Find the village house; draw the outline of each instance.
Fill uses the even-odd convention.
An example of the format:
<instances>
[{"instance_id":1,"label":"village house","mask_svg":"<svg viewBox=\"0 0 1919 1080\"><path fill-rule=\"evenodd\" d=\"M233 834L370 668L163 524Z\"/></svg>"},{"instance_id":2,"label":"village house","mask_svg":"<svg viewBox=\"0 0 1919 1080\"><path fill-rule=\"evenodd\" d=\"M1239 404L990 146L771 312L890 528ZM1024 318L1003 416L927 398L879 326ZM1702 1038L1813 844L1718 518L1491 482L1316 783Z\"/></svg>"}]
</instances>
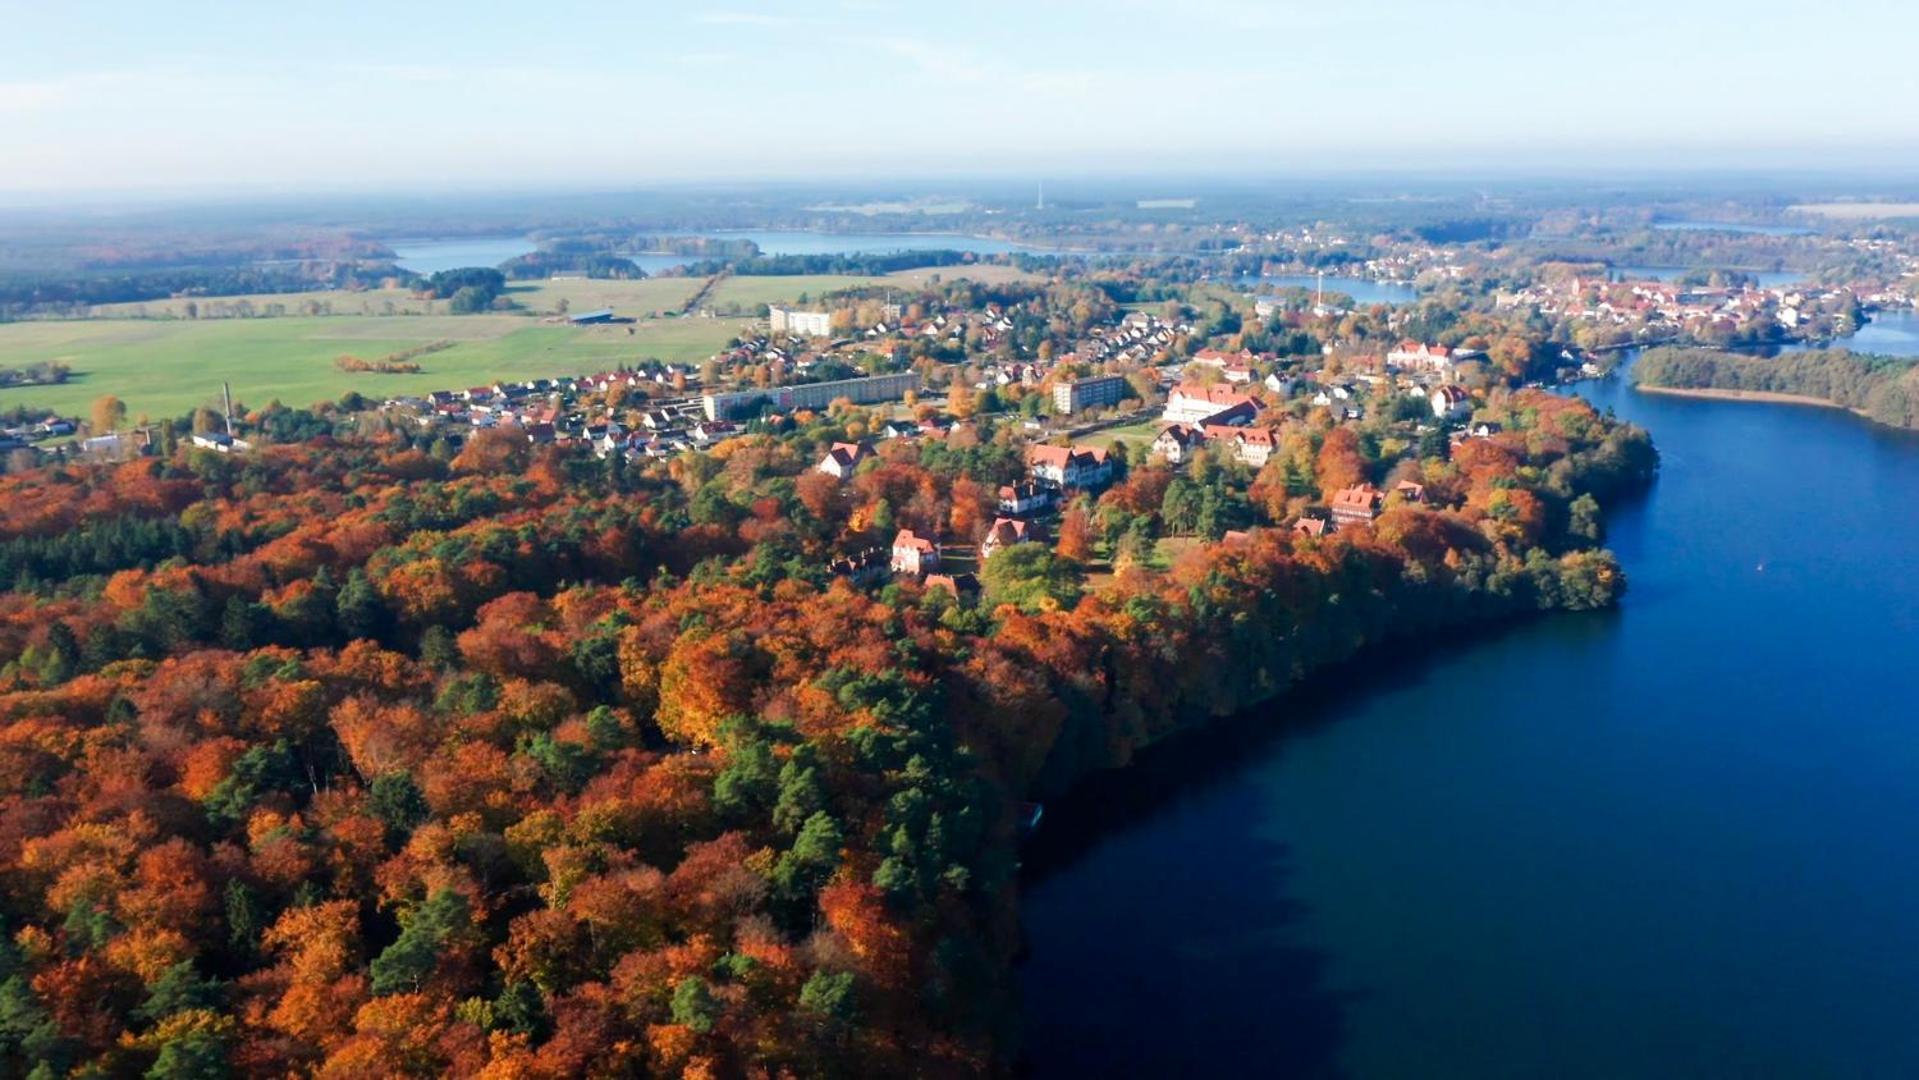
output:
<instances>
[{"instance_id":1,"label":"village house","mask_svg":"<svg viewBox=\"0 0 1919 1080\"><path fill-rule=\"evenodd\" d=\"M1398 347L1388 352L1386 359L1388 365L1403 369L1430 372L1444 376L1451 376L1458 356L1453 349L1443 346L1403 341Z\"/></svg>"},{"instance_id":2,"label":"village house","mask_svg":"<svg viewBox=\"0 0 1919 1080\"><path fill-rule=\"evenodd\" d=\"M819 472L824 473L842 481L851 476L859 464L872 455L872 450L863 444L847 443L834 443L816 468Z\"/></svg>"},{"instance_id":3,"label":"village house","mask_svg":"<svg viewBox=\"0 0 1919 1080\"><path fill-rule=\"evenodd\" d=\"M1278 433L1272 428L1243 428L1234 430L1230 444L1237 460L1255 469L1263 467L1278 449Z\"/></svg>"},{"instance_id":4,"label":"village house","mask_svg":"<svg viewBox=\"0 0 1919 1080\"><path fill-rule=\"evenodd\" d=\"M888 568L886 553L881 549L876 547L866 549L854 555L838 557L828 564L829 573L859 586L871 584L885 574Z\"/></svg>"},{"instance_id":5,"label":"village house","mask_svg":"<svg viewBox=\"0 0 1919 1080\"><path fill-rule=\"evenodd\" d=\"M1328 519L1316 517L1302 517L1294 523L1292 531L1297 535L1317 538L1336 533L1336 526Z\"/></svg>"},{"instance_id":6,"label":"village house","mask_svg":"<svg viewBox=\"0 0 1919 1080\"><path fill-rule=\"evenodd\" d=\"M1337 491L1329 504L1334 525L1342 527L1353 524L1370 523L1379 514L1385 495L1369 482Z\"/></svg>"},{"instance_id":7,"label":"village house","mask_svg":"<svg viewBox=\"0 0 1919 1080\"><path fill-rule=\"evenodd\" d=\"M1104 484L1112 476L1113 462L1108 450L1088 446L1062 447L1041 445L1028 447L1027 462L1031 479L1052 488L1090 488Z\"/></svg>"},{"instance_id":8,"label":"village house","mask_svg":"<svg viewBox=\"0 0 1919 1080\"><path fill-rule=\"evenodd\" d=\"M938 545L903 528L896 536L891 549L890 569L893 573L919 576L937 570L941 564Z\"/></svg>"},{"instance_id":9,"label":"village house","mask_svg":"<svg viewBox=\"0 0 1919 1080\"><path fill-rule=\"evenodd\" d=\"M1010 515L1025 515L1043 510L1052 505L1054 498L1053 492L1033 482L1029 481L1013 485L1002 485L997 492L997 506L1000 513Z\"/></svg>"},{"instance_id":10,"label":"village house","mask_svg":"<svg viewBox=\"0 0 1919 1080\"><path fill-rule=\"evenodd\" d=\"M1470 396L1465 389L1456 385L1448 384L1434 389L1429 396L1434 416L1443 421L1469 418L1474 408Z\"/></svg>"},{"instance_id":11,"label":"village house","mask_svg":"<svg viewBox=\"0 0 1919 1080\"><path fill-rule=\"evenodd\" d=\"M1036 527L1022 520L1000 517L995 520L982 540L979 549L981 560L987 560L1005 547L1037 539Z\"/></svg>"},{"instance_id":12,"label":"village house","mask_svg":"<svg viewBox=\"0 0 1919 1080\"><path fill-rule=\"evenodd\" d=\"M1206 439L1205 433L1191 424L1175 423L1163 428L1150 445L1151 452L1171 464L1180 464L1187 460L1194 451L1204 446Z\"/></svg>"}]
</instances>

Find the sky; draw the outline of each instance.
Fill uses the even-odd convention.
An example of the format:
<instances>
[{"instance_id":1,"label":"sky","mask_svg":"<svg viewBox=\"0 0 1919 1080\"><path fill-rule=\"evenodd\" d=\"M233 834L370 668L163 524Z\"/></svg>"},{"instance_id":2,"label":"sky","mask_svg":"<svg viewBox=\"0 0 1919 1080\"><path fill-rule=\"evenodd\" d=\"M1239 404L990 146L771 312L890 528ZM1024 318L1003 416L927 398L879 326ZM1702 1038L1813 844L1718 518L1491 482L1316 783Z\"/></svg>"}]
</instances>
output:
<instances>
[{"instance_id":1,"label":"sky","mask_svg":"<svg viewBox=\"0 0 1919 1080\"><path fill-rule=\"evenodd\" d=\"M1614 0L1601 4L1540 0L1325 0L1314 4L1245 0L988 0L934 3L846 0L495 4L444 0L214 3L203 0L0 0L0 192L18 195L102 192L446 190L630 185L701 180L1181 172L1276 175L1357 169L1912 167L1919 175L1919 2L1830 0L1815 5L1758 0Z\"/></svg>"}]
</instances>

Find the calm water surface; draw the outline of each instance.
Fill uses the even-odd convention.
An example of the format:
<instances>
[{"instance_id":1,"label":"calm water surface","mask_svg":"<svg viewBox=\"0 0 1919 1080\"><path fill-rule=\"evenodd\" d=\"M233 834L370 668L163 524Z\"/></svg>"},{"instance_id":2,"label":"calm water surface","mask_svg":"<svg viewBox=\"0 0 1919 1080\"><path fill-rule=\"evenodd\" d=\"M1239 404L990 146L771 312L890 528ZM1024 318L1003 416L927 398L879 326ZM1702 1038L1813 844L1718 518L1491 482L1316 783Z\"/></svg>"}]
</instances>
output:
<instances>
[{"instance_id":1,"label":"calm water surface","mask_svg":"<svg viewBox=\"0 0 1919 1080\"><path fill-rule=\"evenodd\" d=\"M1329 294L1342 293L1352 297L1355 303L1361 305L1406 303L1416 299L1416 291L1412 286L1386 283L1356 277L1327 275L1324 280L1324 287ZM1249 282L1269 283L1282 288L1302 288L1311 290L1318 287L1319 279L1313 274L1287 274L1247 278Z\"/></svg>"},{"instance_id":2,"label":"calm water surface","mask_svg":"<svg viewBox=\"0 0 1919 1080\"><path fill-rule=\"evenodd\" d=\"M508 260L536 250L537 246L530 238L519 236L446 239L404 239L385 241L396 253L396 264L403 269L422 274L430 274L437 271L473 267L495 267Z\"/></svg>"},{"instance_id":3,"label":"calm water surface","mask_svg":"<svg viewBox=\"0 0 1919 1080\"><path fill-rule=\"evenodd\" d=\"M1031 952L1023 971L1031 1061L1037 1075L1283 1075L1381 1077L1904 1076L1919 1074L1919 545L1919 441L1831 410L1658 398L1611 380L1583 392L1653 431L1665 461L1652 493L1613 513L1610 540L1633 580L1619 612L1555 617L1430 652L1379 653L1256 725L1179 746L1054 808L1032 858L1024 911Z\"/></svg>"},{"instance_id":4,"label":"calm water surface","mask_svg":"<svg viewBox=\"0 0 1919 1080\"><path fill-rule=\"evenodd\" d=\"M1873 315L1870 322L1857 333L1847 338L1839 339L1832 344L1862 352L1901 357L1919 357L1919 313L1912 310L1880 311ZM1797 344L1784 347L1781 351L1802 351L1823 346Z\"/></svg>"},{"instance_id":5,"label":"calm water surface","mask_svg":"<svg viewBox=\"0 0 1919 1080\"><path fill-rule=\"evenodd\" d=\"M705 235L753 240L766 255L882 254L902 251L955 250L980 254L998 254L1021 251L1044 255L1049 249L1028 247L1005 241L954 234L830 233L803 231L717 231ZM449 239L406 239L386 241L396 252L398 266L419 273L466 267L496 267L507 260L536 250L536 244L524 236ZM643 254L628 257L649 275L697 261L691 256Z\"/></svg>"}]
</instances>

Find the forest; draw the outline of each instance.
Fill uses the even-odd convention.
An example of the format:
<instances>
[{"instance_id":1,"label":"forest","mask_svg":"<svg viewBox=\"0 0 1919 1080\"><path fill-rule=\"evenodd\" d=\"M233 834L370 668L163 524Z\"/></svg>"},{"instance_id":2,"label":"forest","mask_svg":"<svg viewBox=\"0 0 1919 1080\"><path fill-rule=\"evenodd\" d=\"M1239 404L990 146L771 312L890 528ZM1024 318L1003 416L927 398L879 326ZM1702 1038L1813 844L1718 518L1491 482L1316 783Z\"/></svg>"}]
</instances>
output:
<instances>
[{"instance_id":1,"label":"forest","mask_svg":"<svg viewBox=\"0 0 1919 1080\"><path fill-rule=\"evenodd\" d=\"M1701 349L1668 349L1649 350L1634 366L1634 379L1648 387L1776 393L1814 398L1847 408L1884 425L1909 429L1919 428L1919 365L1910 360L1831 349L1792 353L1770 358Z\"/></svg>"},{"instance_id":2,"label":"forest","mask_svg":"<svg viewBox=\"0 0 1919 1080\"><path fill-rule=\"evenodd\" d=\"M874 419L854 408L766 420L709 451L639 464L531 442L510 426L477 433L462 446L357 430L341 410L277 410L244 418L250 435L288 437L242 457L176 447L122 464L64 464L0 477L0 1018L0 1068L34 1076L982 1075L1015 1066L1018 809L1183 728L1260 705L1282 722L1287 688L1370 645L1475 622L1613 604L1625 581L1600 543L1602 505L1650 479L1657 460L1647 437L1574 399L1523 390L1498 399L1499 435L1392 453L1323 418L1296 425L1260 471L1199 458L1176 470L1134 454L1110 489L1071 501L1050 544L1018 543L992 559L979 597L906 579L859 587L832 572L834 557L888 543L897 529L976 540L993 518L993 491L1023 474L1020 436L984 417L942 438L889 440L845 483L811 468L831 443L866 436ZM1285 524L1341 487L1364 482L1422 484L1418 501L1393 495L1376 521L1311 538ZM1184 542L1170 563L1154 554L1168 536Z\"/></svg>"}]
</instances>

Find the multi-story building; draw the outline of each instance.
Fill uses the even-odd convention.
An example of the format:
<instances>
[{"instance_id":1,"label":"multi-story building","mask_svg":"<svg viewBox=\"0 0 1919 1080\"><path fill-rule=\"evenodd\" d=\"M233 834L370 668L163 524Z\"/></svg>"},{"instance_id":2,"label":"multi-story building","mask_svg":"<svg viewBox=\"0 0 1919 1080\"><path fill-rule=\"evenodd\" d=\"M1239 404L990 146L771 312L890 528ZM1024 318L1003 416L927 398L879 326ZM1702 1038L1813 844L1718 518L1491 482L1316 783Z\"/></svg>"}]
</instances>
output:
<instances>
[{"instance_id":1,"label":"multi-story building","mask_svg":"<svg viewBox=\"0 0 1919 1080\"><path fill-rule=\"evenodd\" d=\"M843 398L855 404L869 404L900 399L907 393L918 389L921 380L918 372L903 372L854 379L776 387L705 393L702 397L702 406L708 419L718 419L749 409L769 399L778 410L822 409Z\"/></svg>"},{"instance_id":2,"label":"multi-story building","mask_svg":"<svg viewBox=\"0 0 1919 1080\"><path fill-rule=\"evenodd\" d=\"M1055 412L1062 415L1074 415L1086 409L1114 404L1122 399L1127 384L1123 376L1107 375L1060 382L1053 387L1053 404Z\"/></svg>"},{"instance_id":3,"label":"multi-story building","mask_svg":"<svg viewBox=\"0 0 1919 1080\"><path fill-rule=\"evenodd\" d=\"M770 328L773 333L783 333L794 336L831 337L831 313L800 311L772 306L768 308Z\"/></svg>"}]
</instances>

